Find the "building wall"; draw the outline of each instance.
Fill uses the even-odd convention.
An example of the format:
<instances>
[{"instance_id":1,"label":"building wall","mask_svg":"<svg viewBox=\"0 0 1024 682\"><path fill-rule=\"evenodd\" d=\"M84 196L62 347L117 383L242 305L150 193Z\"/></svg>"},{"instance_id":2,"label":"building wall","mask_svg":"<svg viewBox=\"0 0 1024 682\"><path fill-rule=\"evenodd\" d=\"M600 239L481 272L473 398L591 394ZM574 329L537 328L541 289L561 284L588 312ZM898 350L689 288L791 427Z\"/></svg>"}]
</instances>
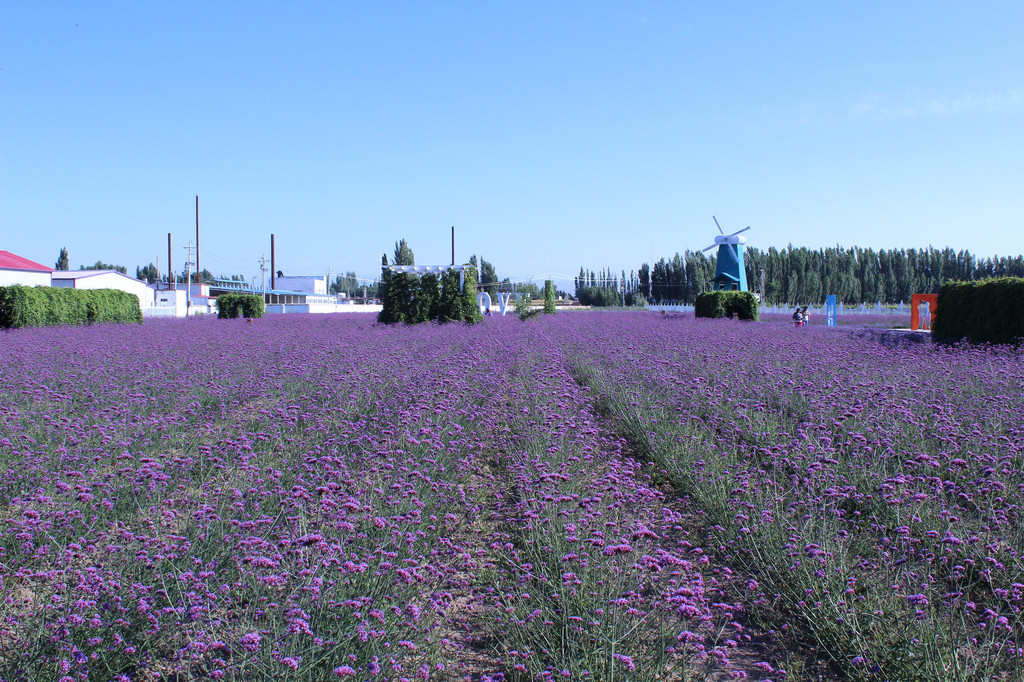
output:
<instances>
[{"instance_id":1,"label":"building wall","mask_svg":"<svg viewBox=\"0 0 1024 682\"><path fill-rule=\"evenodd\" d=\"M279 290L305 293L327 295L327 287L326 276L285 276L275 278L275 289Z\"/></svg>"},{"instance_id":2,"label":"building wall","mask_svg":"<svg viewBox=\"0 0 1024 682\"><path fill-rule=\"evenodd\" d=\"M14 285L33 286L51 286L51 276L49 272L38 272L18 270L0 269L0 286L10 286Z\"/></svg>"},{"instance_id":3,"label":"building wall","mask_svg":"<svg viewBox=\"0 0 1024 682\"><path fill-rule=\"evenodd\" d=\"M215 298L196 296L192 296L189 302L188 315L195 315L217 314L218 310Z\"/></svg>"},{"instance_id":4,"label":"building wall","mask_svg":"<svg viewBox=\"0 0 1024 682\"><path fill-rule=\"evenodd\" d=\"M143 308L143 315L147 317L184 317L187 313L187 304L186 293L185 289L171 290L162 289L155 292L155 304L151 307Z\"/></svg>"},{"instance_id":5,"label":"building wall","mask_svg":"<svg viewBox=\"0 0 1024 682\"><path fill-rule=\"evenodd\" d=\"M93 275L64 278L54 277L52 286L59 287L70 287L78 289L114 289L134 294L139 298L140 309L144 310L153 305L155 291L144 282L114 272L107 272Z\"/></svg>"},{"instance_id":6,"label":"building wall","mask_svg":"<svg viewBox=\"0 0 1024 682\"><path fill-rule=\"evenodd\" d=\"M189 283L189 292L191 297L210 297L210 284L205 284ZM183 284L178 287L183 288Z\"/></svg>"}]
</instances>

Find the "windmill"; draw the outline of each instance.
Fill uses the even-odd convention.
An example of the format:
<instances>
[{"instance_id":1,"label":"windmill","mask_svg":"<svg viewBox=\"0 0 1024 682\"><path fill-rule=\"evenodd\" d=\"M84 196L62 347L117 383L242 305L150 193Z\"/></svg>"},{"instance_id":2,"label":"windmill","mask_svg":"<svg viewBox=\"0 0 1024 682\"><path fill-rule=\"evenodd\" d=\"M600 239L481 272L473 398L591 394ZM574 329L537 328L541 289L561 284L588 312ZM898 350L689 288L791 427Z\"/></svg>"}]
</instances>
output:
<instances>
[{"instance_id":1,"label":"windmill","mask_svg":"<svg viewBox=\"0 0 1024 682\"><path fill-rule=\"evenodd\" d=\"M748 291L743 255L743 246L746 242L746 238L739 235L751 228L749 226L726 236L715 216L712 217L720 234L715 236L713 245L706 247L701 251L706 252L714 248L718 248L715 276L713 280L713 290L733 290Z\"/></svg>"}]
</instances>

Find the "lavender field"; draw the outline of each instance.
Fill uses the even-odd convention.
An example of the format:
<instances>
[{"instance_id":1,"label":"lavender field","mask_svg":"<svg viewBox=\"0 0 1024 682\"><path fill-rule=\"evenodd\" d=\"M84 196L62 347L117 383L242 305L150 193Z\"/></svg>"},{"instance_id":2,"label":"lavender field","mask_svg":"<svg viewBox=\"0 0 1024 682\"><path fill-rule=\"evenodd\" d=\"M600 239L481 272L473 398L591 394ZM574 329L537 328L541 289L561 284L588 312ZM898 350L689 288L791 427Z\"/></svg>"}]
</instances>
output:
<instances>
[{"instance_id":1,"label":"lavender field","mask_svg":"<svg viewBox=\"0 0 1024 682\"><path fill-rule=\"evenodd\" d=\"M1024 356L1020 351L893 342L856 327L794 329L788 321L753 324L646 313L577 313L526 321L494 317L476 325L376 326L371 316L280 316L245 322L206 319L19 331L0 336L0 680L697 680L701 679L1008 680L1021 679L1024 527Z\"/></svg>"}]
</instances>

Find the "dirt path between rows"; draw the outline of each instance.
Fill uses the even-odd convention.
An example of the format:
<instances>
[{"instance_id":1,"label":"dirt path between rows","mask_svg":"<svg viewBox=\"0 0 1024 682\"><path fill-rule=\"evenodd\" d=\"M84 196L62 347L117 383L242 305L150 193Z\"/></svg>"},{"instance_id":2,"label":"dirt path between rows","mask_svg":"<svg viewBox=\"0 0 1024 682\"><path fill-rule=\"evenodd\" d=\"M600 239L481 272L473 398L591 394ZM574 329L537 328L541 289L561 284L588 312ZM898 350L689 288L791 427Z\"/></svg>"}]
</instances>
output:
<instances>
[{"instance_id":1,"label":"dirt path between rows","mask_svg":"<svg viewBox=\"0 0 1024 682\"><path fill-rule=\"evenodd\" d=\"M473 558L458 575L446 626L435 634L448 642L443 648L451 662L440 679L463 682L484 682L511 678L501 659L500 644L488 621L482 591L487 586L479 583L478 572L485 564L496 561L489 547L488 537L500 524L506 508L497 498L486 500L483 514L475 519L467 517L465 530L457 536L463 555ZM798 680L805 682L834 682L844 679L831 672L825 660L793 638L754 624L751 612L737 612L734 617L743 629L730 653L730 665L713 667L704 679L713 682L741 679L764 681ZM662 504L681 521L682 528L675 537L665 539L675 543L683 538L695 546L704 548L711 563L709 570L718 581L721 601L740 605L750 600L745 587L748 577L727 564L718 561L707 546L708 530L702 516L690 500L666 482L657 487L664 497ZM472 474L478 491L486 491L491 485L506 486L509 499L515 498L514 485L494 456L480 462L480 469ZM622 444L622 450L609 456L624 457L647 464L637 450L615 432L613 418L592 406L602 435L609 440L615 439ZM636 676L623 679L641 682L652 679L637 672Z\"/></svg>"},{"instance_id":2,"label":"dirt path between rows","mask_svg":"<svg viewBox=\"0 0 1024 682\"><path fill-rule=\"evenodd\" d=\"M751 611L751 596L746 586L751 577L730 563L717 560L710 539L710 530L704 516L691 500L666 480L655 487L664 495L663 506L676 513L682 521L682 534L688 542L703 549L720 580L723 601L743 605L744 611L736 614L735 619L743 628L742 636L730 653L730 667L712 671L707 679L714 682L737 679L735 673L745 673L748 680L799 680L803 682L836 682L846 679L836 674L830 667L825 657L817 655L812 647L796 639L795 633L783 633L757 625ZM623 445L619 455L634 460L646 468L654 463L617 427L614 414L601 404L598 396L594 395L591 405L597 424L605 437L618 439ZM574 371L570 374L581 388L587 385Z\"/></svg>"}]
</instances>

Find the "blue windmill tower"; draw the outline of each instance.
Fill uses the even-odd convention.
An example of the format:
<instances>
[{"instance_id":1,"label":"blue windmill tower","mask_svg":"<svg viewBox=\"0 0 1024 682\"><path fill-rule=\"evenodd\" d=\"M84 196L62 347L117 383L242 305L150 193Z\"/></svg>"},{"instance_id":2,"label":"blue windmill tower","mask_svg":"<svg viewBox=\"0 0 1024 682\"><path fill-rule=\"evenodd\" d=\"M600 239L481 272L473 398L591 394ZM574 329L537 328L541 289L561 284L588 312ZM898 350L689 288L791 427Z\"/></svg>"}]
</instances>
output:
<instances>
[{"instance_id":1,"label":"blue windmill tower","mask_svg":"<svg viewBox=\"0 0 1024 682\"><path fill-rule=\"evenodd\" d=\"M718 248L715 276L713 280L713 290L727 290L748 291L747 281L743 255L743 246L747 240L740 234L750 229L749 226L726 236L715 216L712 217L720 234L714 237L715 243L702 250L706 252L714 248Z\"/></svg>"}]
</instances>

